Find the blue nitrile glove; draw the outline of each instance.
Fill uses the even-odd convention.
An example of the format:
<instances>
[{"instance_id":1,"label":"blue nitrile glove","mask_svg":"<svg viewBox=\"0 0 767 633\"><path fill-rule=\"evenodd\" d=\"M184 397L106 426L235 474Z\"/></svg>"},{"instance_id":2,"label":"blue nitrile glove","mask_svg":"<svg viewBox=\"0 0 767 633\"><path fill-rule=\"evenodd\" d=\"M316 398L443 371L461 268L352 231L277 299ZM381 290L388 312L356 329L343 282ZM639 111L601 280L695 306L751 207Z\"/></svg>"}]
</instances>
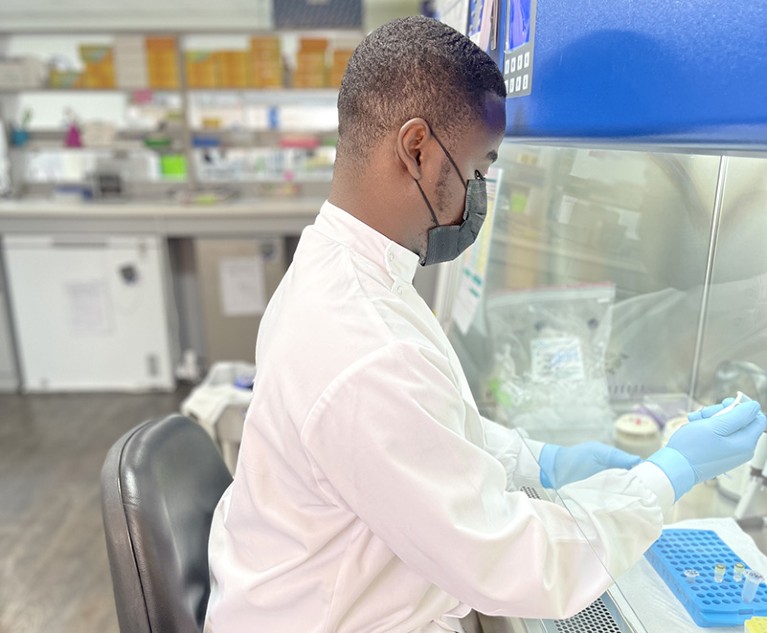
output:
<instances>
[{"instance_id":1,"label":"blue nitrile glove","mask_svg":"<svg viewBox=\"0 0 767 633\"><path fill-rule=\"evenodd\" d=\"M720 404L710 406L688 415L690 423L682 427L671 436L667 446L654 453L647 460L661 468L670 480L677 500L698 482L712 478L740 465L751 459L758 439L767 425L767 420L756 401L742 402L730 411L713 417L733 400L729 398Z\"/></svg>"},{"instance_id":2,"label":"blue nitrile glove","mask_svg":"<svg viewBox=\"0 0 767 633\"><path fill-rule=\"evenodd\" d=\"M558 488L566 484L587 478L605 469L614 468L629 469L641 462L641 458L618 449L595 441L591 441L568 447L564 447L552 444L544 444L539 457L540 479L543 486L547 488Z\"/></svg>"}]
</instances>

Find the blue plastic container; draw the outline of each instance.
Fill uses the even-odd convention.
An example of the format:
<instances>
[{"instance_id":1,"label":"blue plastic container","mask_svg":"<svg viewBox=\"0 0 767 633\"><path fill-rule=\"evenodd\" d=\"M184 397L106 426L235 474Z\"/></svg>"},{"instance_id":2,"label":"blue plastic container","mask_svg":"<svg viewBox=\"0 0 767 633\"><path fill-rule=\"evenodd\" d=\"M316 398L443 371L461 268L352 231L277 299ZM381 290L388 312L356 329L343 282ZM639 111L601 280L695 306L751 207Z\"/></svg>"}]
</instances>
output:
<instances>
[{"instance_id":1,"label":"blue plastic container","mask_svg":"<svg viewBox=\"0 0 767 633\"><path fill-rule=\"evenodd\" d=\"M701 627L736 626L755 616L767 616L767 586L762 584L758 587L754 601L747 603L741 599L743 581L733 580L733 566L738 562L744 562L712 530L667 529L646 553L646 557L671 590L680 601L695 622ZM722 582L715 582L714 569L717 563L724 563L727 568ZM684 572L689 569L695 569L700 573L693 583L687 581Z\"/></svg>"}]
</instances>

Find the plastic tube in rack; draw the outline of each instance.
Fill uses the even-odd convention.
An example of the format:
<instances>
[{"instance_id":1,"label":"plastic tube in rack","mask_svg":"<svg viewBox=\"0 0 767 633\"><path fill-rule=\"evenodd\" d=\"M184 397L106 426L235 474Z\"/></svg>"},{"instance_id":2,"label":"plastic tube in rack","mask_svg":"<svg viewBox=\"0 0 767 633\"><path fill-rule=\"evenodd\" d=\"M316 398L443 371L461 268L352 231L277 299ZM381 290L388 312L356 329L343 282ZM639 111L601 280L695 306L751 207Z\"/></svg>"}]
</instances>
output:
<instances>
[{"instance_id":1,"label":"plastic tube in rack","mask_svg":"<svg viewBox=\"0 0 767 633\"><path fill-rule=\"evenodd\" d=\"M725 564L721 563L717 563L714 568L714 578L715 582L720 583L723 581L726 569Z\"/></svg>"},{"instance_id":2,"label":"plastic tube in rack","mask_svg":"<svg viewBox=\"0 0 767 633\"><path fill-rule=\"evenodd\" d=\"M753 570L746 570L744 573L745 580L741 597L744 602L749 603L754 600L757 590L763 579L762 575Z\"/></svg>"},{"instance_id":3,"label":"plastic tube in rack","mask_svg":"<svg viewBox=\"0 0 767 633\"><path fill-rule=\"evenodd\" d=\"M695 569L685 569L683 573L687 581L691 583L695 582L698 576L699 576L699 572Z\"/></svg>"}]
</instances>

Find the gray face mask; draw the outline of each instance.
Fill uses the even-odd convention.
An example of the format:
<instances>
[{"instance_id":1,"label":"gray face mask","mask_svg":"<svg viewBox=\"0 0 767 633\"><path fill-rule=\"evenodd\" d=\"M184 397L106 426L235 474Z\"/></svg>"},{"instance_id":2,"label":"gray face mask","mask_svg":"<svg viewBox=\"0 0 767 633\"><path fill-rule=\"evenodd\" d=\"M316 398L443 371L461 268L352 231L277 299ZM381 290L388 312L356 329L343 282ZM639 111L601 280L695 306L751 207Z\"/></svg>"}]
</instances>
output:
<instances>
[{"instance_id":1,"label":"gray face mask","mask_svg":"<svg viewBox=\"0 0 767 633\"><path fill-rule=\"evenodd\" d=\"M475 179L466 181L466 195L464 212L462 222L457 225L440 225L435 213L418 180L415 181L436 225L428 231L426 249L425 253L421 253L420 262L423 266L450 261L456 258L474 242L482 226L487 213L487 205L486 182L479 172L475 170ZM463 182L461 173L452 157L442 143L432 131L432 134L437 141Z\"/></svg>"}]
</instances>

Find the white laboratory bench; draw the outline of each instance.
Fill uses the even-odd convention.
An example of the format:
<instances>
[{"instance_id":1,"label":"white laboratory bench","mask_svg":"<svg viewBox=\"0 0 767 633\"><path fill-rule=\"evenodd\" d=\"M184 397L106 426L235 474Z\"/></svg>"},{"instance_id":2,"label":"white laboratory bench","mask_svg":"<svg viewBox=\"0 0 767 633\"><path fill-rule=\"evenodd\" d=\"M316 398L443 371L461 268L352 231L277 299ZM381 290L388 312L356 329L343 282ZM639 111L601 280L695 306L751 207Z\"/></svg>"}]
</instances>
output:
<instances>
[{"instance_id":1,"label":"white laboratory bench","mask_svg":"<svg viewBox=\"0 0 767 633\"><path fill-rule=\"evenodd\" d=\"M0 202L0 235L11 233L131 233L149 233L171 237L200 237L234 235L284 235L297 234L314 219L324 199L320 197L279 198L240 199L217 204L181 204L170 201L140 200L121 202L66 202L44 199Z\"/></svg>"}]
</instances>

